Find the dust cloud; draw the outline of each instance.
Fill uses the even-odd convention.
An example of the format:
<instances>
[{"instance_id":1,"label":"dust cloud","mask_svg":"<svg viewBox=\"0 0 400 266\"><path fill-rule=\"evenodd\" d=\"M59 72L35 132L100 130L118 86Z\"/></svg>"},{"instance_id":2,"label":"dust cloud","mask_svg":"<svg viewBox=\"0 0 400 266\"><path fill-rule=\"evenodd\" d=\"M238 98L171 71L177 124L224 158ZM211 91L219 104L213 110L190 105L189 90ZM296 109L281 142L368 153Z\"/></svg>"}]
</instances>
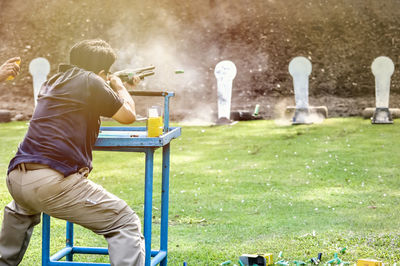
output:
<instances>
[{"instance_id":1,"label":"dust cloud","mask_svg":"<svg viewBox=\"0 0 400 266\"><path fill-rule=\"evenodd\" d=\"M217 91L216 80L214 76L214 67L221 60L232 60L238 69L238 74L236 78L240 83L233 81L233 99L241 100L240 96L243 89L253 82L253 74L263 72L268 69L268 55L263 52L258 51L256 45L250 45L244 40L237 40L224 43L208 41L211 39L216 38L221 29L230 29L241 23L240 6L231 6L223 2L216 4L211 2L199 7L198 14L193 16L198 19L187 24L179 16L179 12L175 13L168 12L161 8L153 11L150 26L147 18L142 16L129 17L124 23L119 22L114 24L109 31L110 39L119 41L111 44L116 47L118 58L111 71L116 71L128 68L138 68L152 65L156 67L154 76L146 77L138 89L149 90L162 90L175 92L176 96L171 101L171 114L175 118L189 124L207 124L216 120L217 98ZM135 25L131 31L126 31L127 25ZM176 70L184 70L183 74L176 74ZM147 28L144 33L140 28ZM210 19L210 16L215 16L215 19ZM206 32L207 36L199 34Z\"/></svg>"}]
</instances>

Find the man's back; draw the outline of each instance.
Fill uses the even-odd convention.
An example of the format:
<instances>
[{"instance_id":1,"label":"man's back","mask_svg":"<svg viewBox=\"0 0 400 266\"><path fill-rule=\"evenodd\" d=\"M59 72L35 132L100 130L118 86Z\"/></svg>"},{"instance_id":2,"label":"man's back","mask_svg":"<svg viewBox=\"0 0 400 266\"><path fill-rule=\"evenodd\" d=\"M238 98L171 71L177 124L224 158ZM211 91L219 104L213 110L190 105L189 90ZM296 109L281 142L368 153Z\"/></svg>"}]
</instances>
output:
<instances>
[{"instance_id":1,"label":"man's back","mask_svg":"<svg viewBox=\"0 0 400 266\"><path fill-rule=\"evenodd\" d=\"M92 150L98 134L101 115L112 116L120 107L122 103L112 90L101 78L91 72L75 67L65 65L60 68L61 72L55 75L43 84L38 99L38 103L30 123L29 129L14 158L9 164L9 172L20 163L35 163L44 164L62 173L66 176L84 167L91 169Z\"/></svg>"}]
</instances>

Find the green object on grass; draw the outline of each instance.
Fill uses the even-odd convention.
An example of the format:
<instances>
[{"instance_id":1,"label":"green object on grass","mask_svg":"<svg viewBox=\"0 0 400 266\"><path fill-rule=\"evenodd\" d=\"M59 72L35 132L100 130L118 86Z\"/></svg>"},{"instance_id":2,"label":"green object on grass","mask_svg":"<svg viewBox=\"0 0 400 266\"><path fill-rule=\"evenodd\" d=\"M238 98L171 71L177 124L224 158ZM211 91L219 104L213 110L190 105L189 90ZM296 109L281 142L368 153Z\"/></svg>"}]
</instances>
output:
<instances>
[{"instance_id":1,"label":"green object on grass","mask_svg":"<svg viewBox=\"0 0 400 266\"><path fill-rule=\"evenodd\" d=\"M259 114L259 110L260 106L258 103L255 107L254 113L253 114L254 116L258 116Z\"/></svg>"},{"instance_id":2,"label":"green object on grass","mask_svg":"<svg viewBox=\"0 0 400 266\"><path fill-rule=\"evenodd\" d=\"M289 262L284 260L281 260L275 263L278 265L289 265Z\"/></svg>"},{"instance_id":3,"label":"green object on grass","mask_svg":"<svg viewBox=\"0 0 400 266\"><path fill-rule=\"evenodd\" d=\"M338 257L338 253L334 253L334 258L328 261L327 264L341 264L342 262L342 260Z\"/></svg>"},{"instance_id":4,"label":"green object on grass","mask_svg":"<svg viewBox=\"0 0 400 266\"><path fill-rule=\"evenodd\" d=\"M336 262L336 258L332 259L327 262L327 264L331 264Z\"/></svg>"},{"instance_id":5,"label":"green object on grass","mask_svg":"<svg viewBox=\"0 0 400 266\"><path fill-rule=\"evenodd\" d=\"M345 253L347 248L343 248L340 252L342 254L344 254Z\"/></svg>"},{"instance_id":6,"label":"green object on grass","mask_svg":"<svg viewBox=\"0 0 400 266\"><path fill-rule=\"evenodd\" d=\"M229 260L224 262L223 262L219 265L227 265L231 264L231 261Z\"/></svg>"},{"instance_id":7,"label":"green object on grass","mask_svg":"<svg viewBox=\"0 0 400 266\"><path fill-rule=\"evenodd\" d=\"M239 262L240 266L244 266L244 264L241 260L237 261Z\"/></svg>"}]
</instances>

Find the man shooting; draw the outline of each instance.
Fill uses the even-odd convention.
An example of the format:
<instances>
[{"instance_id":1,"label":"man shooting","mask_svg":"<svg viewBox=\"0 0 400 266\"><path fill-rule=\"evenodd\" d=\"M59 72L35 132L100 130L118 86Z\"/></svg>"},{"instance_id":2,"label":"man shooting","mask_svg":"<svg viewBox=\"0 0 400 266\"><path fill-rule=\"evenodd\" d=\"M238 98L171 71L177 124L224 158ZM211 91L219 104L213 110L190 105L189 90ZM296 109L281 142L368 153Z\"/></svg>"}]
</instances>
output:
<instances>
[{"instance_id":1,"label":"man shooting","mask_svg":"<svg viewBox=\"0 0 400 266\"><path fill-rule=\"evenodd\" d=\"M43 211L51 216L81 225L106 238L108 245L111 265L120 266L144 265L145 252L140 220L134 211L122 200L86 178L92 169L92 150L99 132L100 116L110 117L123 124L133 123L136 119L135 104L125 86L132 88L140 82L140 77L133 77L133 86L123 82L116 75L109 75L109 71L116 58L115 53L109 44L102 40L85 40L74 45L70 51L70 65L60 65L59 72L44 83L40 91L37 104L26 134L8 168L7 185L13 201L5 207L3 224L0 234L0 265L18 265L21 261L28 245L34 226L40 222L40 216Z\"/></svg>"}]
</instances>

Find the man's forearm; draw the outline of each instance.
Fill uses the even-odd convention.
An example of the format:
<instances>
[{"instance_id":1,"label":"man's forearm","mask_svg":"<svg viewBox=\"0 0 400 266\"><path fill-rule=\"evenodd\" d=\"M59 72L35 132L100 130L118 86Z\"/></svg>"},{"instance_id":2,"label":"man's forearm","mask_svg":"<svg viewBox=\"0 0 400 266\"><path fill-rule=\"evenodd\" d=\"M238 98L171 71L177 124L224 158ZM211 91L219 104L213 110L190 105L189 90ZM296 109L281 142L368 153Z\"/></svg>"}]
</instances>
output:
<instances>
[{"instance_id":1,"label":"man's forearm","mask_svg":"<svg viewBox=\"0 0 400 266\"><path fill-rule=\"evenodd\" d=\"M136 116L135 106L135 103L128 91L127 91L125 87L118 87L116 91L117 95L129 106Z\"/></svg>"},{"instance_id":2,"label":"man's forearm","mask_svg":"<svg viewBox=\"0 0 400 266\"><path fill-rule=\"evenodd\" d=\"M136 117L135 105L134 101L122 82L119 78L112 78L110 81L111 88L113 89L116 94L117 92L117 94L132 111Z\"/></svg>"}]
</instances>

